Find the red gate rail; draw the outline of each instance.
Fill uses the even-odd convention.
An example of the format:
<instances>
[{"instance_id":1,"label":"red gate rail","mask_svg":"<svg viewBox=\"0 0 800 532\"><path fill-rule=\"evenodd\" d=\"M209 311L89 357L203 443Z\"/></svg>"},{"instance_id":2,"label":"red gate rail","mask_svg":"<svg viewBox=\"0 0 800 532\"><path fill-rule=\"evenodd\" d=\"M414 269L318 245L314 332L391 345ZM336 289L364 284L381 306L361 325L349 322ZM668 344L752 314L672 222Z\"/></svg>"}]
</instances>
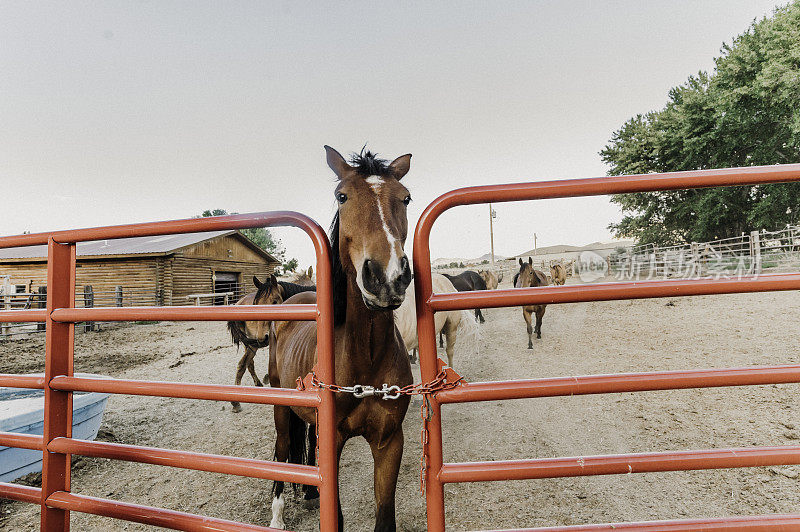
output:
<instances>
[{"instance_id":1,"label":"red gate rail","mask_svg":"<svg viewBox=\"0 0 800 532\"><path fill-rule=\"evenodd\" d=\"M607 474L800 464L800 447L756 447L744 449L722 449L600 456L446 464L443 460L441 405L445 403L676 389L800 382L800 365L714 369L552 378L497 382L467 383L431 396L426 424L427 442L423 445L428 531L444 532L445 524L443 487L445 483L564 477ZM459 205L680 189L800 181L800 164L624 176L471 187L451 191L434 200L424 211L416 227L413 256L421 372L423 381L432 381L439 370L435 341L434 315L436 311L543 304L800 289L800 274L780 274L717 279L643 281L441 294L432 291L429 237L434 222L445 211ZM736 530L795 530L800 528L800 515L759 516L538 528L542 531L636 530L641 531Z\"/></svg>"},{"instance_id":2,"label":"red gate rail","mask_svg":"<svg viewBox=\"0 0 800 532\"><path fill-rule=\"evenodd\" d=\"M325 532L338 530L337 474L334 397L330 390L304 390L173 382L161 382L73 376L74 324L81 321L190 320L315 320L317 324L317 374L327 382L334 382L332 295L330 245L324 230L310 218L295 212L263 213L137 224L14 236L0 238L0 248L19 247L46 244L48 248L47 309L0 311L0 322L46 322L45 377L0 374L0 386L41 389L45 392L44 435L36 436L0 432L0 445L38 450L43 452L42 489L0 482L0 497L41 504L41 530L49 532L69 531L69 511L78 511L180 530L203 531L266 531L274 529L169 510L75 494L70 491L70 455L75 454L289 482L317 485L320 489L320 529ZM314 244L317 260L317 303L312 305L282 305L278 306L75 308L76 243L93 240L263 227L268 226L296 226L305 231ZM165 449L71 439L72 394L75 390L122 394L311 407L318 409L318 440L319 458L317 467Z\"/></svg>"}]
</instances>

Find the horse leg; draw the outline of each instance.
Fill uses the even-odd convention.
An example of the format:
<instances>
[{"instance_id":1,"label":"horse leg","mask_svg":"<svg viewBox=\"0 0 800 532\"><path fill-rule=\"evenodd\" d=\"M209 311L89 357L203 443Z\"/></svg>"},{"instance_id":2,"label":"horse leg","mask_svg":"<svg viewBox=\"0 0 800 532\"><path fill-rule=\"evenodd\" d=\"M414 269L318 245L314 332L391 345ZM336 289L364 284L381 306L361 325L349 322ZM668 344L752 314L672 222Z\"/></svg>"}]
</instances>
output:
<instances>
[{"instance_id":1,"label":"horse leg","mask_svg":"<svg viewBox=\"0 0 800 532\"><path fill-rule=\"evenodd\" d=\"M309 425L308 430L307 460L306 461L307 465L314 466L316 465L316 448L317 444L316 425ZM303 506L308 509L319 508L319 492L317 486L308 485L303 487L305 492L303 500Z\"/></svg>"},{"instance_id":2,"label":"horse leg","mask_svg":"<svg viewBox=\"0 0 800 532\"><path fill-rule=\"evenodd\" d=\"M526 323L526 328L529 340L528 345L528 349L533 349L532 338L533 328L532 326L531 311L523 307L523 316Z\"/></svg>"},{"instance_id":3,"label":"horse leg","mask_svg":"<svg viewBox=\"0 0 800 532\"><path fill-rule=\"evenodd\" d=\"M249 357L247 361L247 368L253 379L256 387L260 387L264 385L259 379L256 373L254 365L254 359L256 355L257 348L252 348L248 347L249 353Z\"/></svg>"},{"instance_id":4,"label":"horse leg","mask_svg":"<svg viewBox=\"0 0 800 532\"><path fill-rule=\"evenodd\" d=\"M290 438L290 418L291 412L289 407L274 405L274 418L275 422L276 436L274 460L277 462L285 462L289 460ZM283 493L284 489L284 482L280 481L273 481L273 487L272 516L270 527L283 530L285 527L283 516L285 501Z\"/></svg>"},{"instance_id":5,"label":"horse leg","mask_svg":"<svg viewBox=\"0 0 800 532\"><path fill-rule=\"evenodd\" d=\"M439 333L439 346L440 348L444 348L443 335L441 330Z\"/></svg>"},{"instance_id":6,"label":"horse leg","mask_svg":"<svg viewBox=\"0 0 800 532\"><path fill-rule=\"evenodd\" d=\"M444 330L446 335L447 343L446 351L448 363L448 366L452 368L453 366L454 347L456 339L457 325L449 316L445 323Z\"/></svg>"},{"instance_id":7,"label":"horse leg","mask_svg":"<svg viewBox=\"0 0 800 532\"><path fill-rule=\"evenodd\" d=\"M475 309L475 313L476 319L480 321L480 323L485 323L485 320L481 312L481 309Z\"/></svg>"},{"instance_id":8,"label":"horse leg","mask_svg":"<svg viewBox=\"0 0 800 532\"><path fill-rule=\"evenodd\" d=\"M413 348L410 353L409 355L409 359L412 364L413 364L417 362L417 348Z\"/></svg>"},{"instance_id":9,"label":"horse leg","mask_svg":"<svg viewBox=\"0 0 800 532\"><path fill-rule=\"evenodd\" d=\"M337 431L337 437L336 444L337 448L336 463L337 473L339 470L340 460L344 445L348 439L343 436L341 432ZM337 485L337 496L338 518L338 532L343 532L344 528L343 523L344 522L342 508L340 498L340 491Z\"/></svg>"},{"instance_id":10,"label":"horse leg","mask_svg":"<svg viewBox=\"0 0 800 532\"><path fill-rule=\"evenodd\" d=\"M374 463L374 487L376 507L376 515L375 532L392 532L396 531L395 506L395 497L397 480L402 456L404 440L401 426L386 438L375 436L368 441L372 451Z\"/></svg>"},{"instance_id":11,"label":"horse leg","mask_svg":"<svg viewBox=\"0 0 800 532\"><path fill-rule=\"evenodd\" d=\"M537 339L541 339L541 328L543 316L545 312L545 306L540 306L536 311L536 329Z\"/></svg>"},{"instance_id":12,"label":"horse leg","mask_svg":"<svg viewBox=\"0 0 800 532\"><path fill-rule=\"evenodd\" d=\"M244 373L247 366L247 360L249 353L249 347L245 347L245 352L238 363L237 368L235 380L235 385L240 385ZM241 404L237 401L232 401L231 403L233 412L237 413L241 411Z\"/></svg>"}]
</instances>

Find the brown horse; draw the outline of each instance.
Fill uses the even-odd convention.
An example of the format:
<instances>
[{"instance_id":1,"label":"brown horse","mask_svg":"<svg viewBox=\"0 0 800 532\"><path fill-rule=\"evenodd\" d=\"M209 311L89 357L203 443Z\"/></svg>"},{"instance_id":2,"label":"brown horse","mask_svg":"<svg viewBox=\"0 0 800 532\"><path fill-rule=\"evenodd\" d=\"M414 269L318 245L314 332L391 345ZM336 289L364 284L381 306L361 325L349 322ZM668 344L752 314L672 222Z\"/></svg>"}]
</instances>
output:
<instances>
[{"instance_id":1,"label":"brown horse","mask_svg":"<svg viewBox=\"0 0 800 532\"><path fill-rule=\"evenodd\" d=\"M379 388L385 383L402 387L412 383L411 368L402 338L395 325L393 311L401 305L412 276L403 248L407 234L407 207L411 197L399 180L409 171L411 155L404 155L389 163L368 152L353 156L349 165L336 150L326 146L328 164L339 179L334 195L339 205L331 227L336 384L342 386L367 385ZM404 442L402 424L409 402L408 395L392 401L375 396L359 399L349 394L336 394L337 453L340 458L345 441L356 436L363 436L370 445L374 461L375 531L395 531L395 491ZM271 327L269 378L272 387L295 388L297 377L305 377L313 368L316 361L316 322L276 322ZM275 460L284 461L315 463L313 447L304 453L305 444L314 445L316 412L313 408L274 406L276 434ZM274 482L271 527L283 528L283 482ZM302 294L288 299L286 304L315 302L315 295ZM304 499L309 502L319 497L315 487L308 485ZM339 530L343 529L342 511L339 504Z\"/></svg>"},{"instance_id":2,"label":"brown horse","mask_svg":"<svg viewBox=\"0 0 800 532\"><path fill-rule=\"evenodd\" d=\"M515 275L513 282L515 288L543 286L548 286L547 278L543 272L534 269L532 265L532 260L529 256L528 262L523 262L521 258L519 260L520 268L519 272ZM545 314L546 305L535 305L523 306L523 316L527 326L528 340L528 349L533 349L532 338L532 332L536 333L537 339L541 339L541 328L543 315ZM535 314L536 318L535 330L532 326L532 314Z\"/></svg>"},{"instance_id":3,"label":"brown horse","mask_svg":"<svg viewBox=\"0 0 800 532\"><path fill-rule=\"evenodd\" d=\"M240 344L244 345L245 351L237 366L235 384L240 385L244 373L247 369L253 378L255 386L261 387L263 384L256 375L254 360L258 349L269 346L269 321L228 321L227 326L233 342L238 348ZM274 275L270 273L262 284L255 275L252 280L258 291L247 294L237 301L234 305L272 305L282 303L284 299L302 291L315 290L315 286L278 281ZM235 400L232 404L232 410L235 414L241 411L241 404Z\"/></svg>"},{"instance_id":4,"label":"brown horse","mask_svg":"<svg viewBox=\"0 0 800 532\"><path fill-rule=\"evenodd\" d=\"M555 263L550 266L551 279L552 279L554 285L564 285L566 281L566 271L563 265L559 263Z\"/></svg>"}]
</instances>

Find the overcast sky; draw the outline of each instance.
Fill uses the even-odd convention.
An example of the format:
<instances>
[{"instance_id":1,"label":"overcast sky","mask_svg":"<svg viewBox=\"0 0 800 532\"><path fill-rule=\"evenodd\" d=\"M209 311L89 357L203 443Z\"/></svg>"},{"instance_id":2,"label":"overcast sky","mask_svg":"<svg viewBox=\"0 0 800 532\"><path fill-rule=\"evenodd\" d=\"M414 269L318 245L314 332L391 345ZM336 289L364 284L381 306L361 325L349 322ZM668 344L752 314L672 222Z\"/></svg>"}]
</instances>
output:
<instances>
[{"instance_id":1,"label":"overcast sky","mask_svg":"<svg viewBox=\"0 0 800 532\"><path fill-rule=\"evenodd\" d=\"M410 234L423 208L441 193L463 186L606 175L598 153L628 117L664 106L668 90L699 70L710 70L721 46L782 2L762 0L574 1L517 2L348 2L338 5L313 2L0 2L0 234L8 234L191 217L213 207L242 212L297 209L327 227L334 212L334 177L325 164L324 143L347 153L365 144L389 158L412 152L411 170L403 182L411 191ZM504 255L531 249L535 231L541 245L580 244L612 238L606 227L622 215L605 197L496 205L495 252ZM461 207L441 217L432 235L432 257L475 257L489 250L487 206ZM308 266L314 250L298 230L279 230L289 254Z\"/></svg>"}]
</instances>

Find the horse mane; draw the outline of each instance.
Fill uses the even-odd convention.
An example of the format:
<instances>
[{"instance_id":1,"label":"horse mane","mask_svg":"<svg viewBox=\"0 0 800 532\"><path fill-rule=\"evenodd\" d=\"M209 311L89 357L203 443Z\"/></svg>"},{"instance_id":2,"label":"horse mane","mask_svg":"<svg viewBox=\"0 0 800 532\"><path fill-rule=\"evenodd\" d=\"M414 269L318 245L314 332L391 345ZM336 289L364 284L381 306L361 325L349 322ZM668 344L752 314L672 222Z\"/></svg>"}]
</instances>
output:
<instances>
[{"instance_id":1,"label":"horse mane","mask_svg":"<svg viewBox=\"0 0 800 532\"><path fill-rule=\"evenodd\" d=\"M271 281L269 275L265 282L258 286L256 293L254 297L254 301L258 301L261 298L268 294L268 292L272 287Z\"/></svg>"},{"instance_id":2,"label":"horse mane","mask_svg":"<svg viewBox=\"0 0 800 532\"><path fill-rule=\"evenodd\" d=\"M350 164L356 170L357 174L366 177L372 176L389 177L393 177L394 171L387 160L378 157L376 154L366 149L366 145L358 154L354 153L351 155Z\"/></svg>"},{"instance_id":3,"label":"horse mane","mask_svg":"<svg viewBox=\"0 0 800 532\"><path fill-rule=\"evenodd\" d=\"M333 297L334 327L339 326L344 324L346 317L347 295L347 279L341 261L339 246L339 232L340 224L339 213L337 211L331 224L330 233L333 285Z\"/></svg>"},{"instance_id":4,"label":"horse mane","mask_svg":"<svg viewBox=\"0 0 800 532\"><path fill-rule=\"evenodd\" d=\"M519 273L516 273L513 277L512 282L512 286L516 287L516 283L519 276Z\"/></svg>"},{"instance_id":5,"label":"horse mane","mask_svg":"<svg viewBox=\"0 0 800 532\"><path fill-rule=\"evenodd\" d=\"M284 300L298 293L310 291L316 291L316 285L302 285L290 282L280 281L278 283L283 291L283 298Z\"/></svg>"}]
</instances>

